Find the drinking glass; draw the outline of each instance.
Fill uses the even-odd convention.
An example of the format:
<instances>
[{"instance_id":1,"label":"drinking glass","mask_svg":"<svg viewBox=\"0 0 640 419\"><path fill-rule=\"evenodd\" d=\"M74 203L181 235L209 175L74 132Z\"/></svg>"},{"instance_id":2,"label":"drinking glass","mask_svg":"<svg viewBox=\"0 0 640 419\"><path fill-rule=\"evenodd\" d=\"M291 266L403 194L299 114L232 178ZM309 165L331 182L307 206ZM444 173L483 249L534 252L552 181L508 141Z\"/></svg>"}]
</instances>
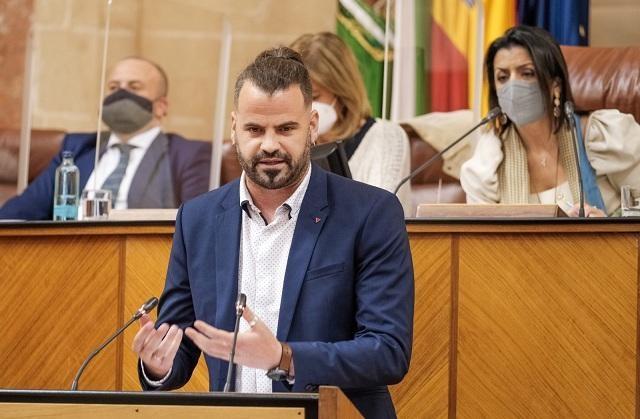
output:
<instances>
[{"instance_id":1,"label":"drinking glass","mask_svg":"<svg viewBox=\"0 0 640 419\"><path fill-rule=\"evenodd\" d=\"M107 190L86 190L82 192L81 202L82 214L82 219L88 221L103 220L107 220L108 218L111 207L111 191Z\"/></svg>"},{"instance_id":2,"label":"drinking glass","mask_svg":"<svg viewBox=\"0 0 640 419\"><path fill-rule=\"evenodd\" d=\"M622 217L628 217L633 216L640 217L640 188L636 188L629 185L625 185L621 187L621 201Z\"/></svg>"}]
</instances>

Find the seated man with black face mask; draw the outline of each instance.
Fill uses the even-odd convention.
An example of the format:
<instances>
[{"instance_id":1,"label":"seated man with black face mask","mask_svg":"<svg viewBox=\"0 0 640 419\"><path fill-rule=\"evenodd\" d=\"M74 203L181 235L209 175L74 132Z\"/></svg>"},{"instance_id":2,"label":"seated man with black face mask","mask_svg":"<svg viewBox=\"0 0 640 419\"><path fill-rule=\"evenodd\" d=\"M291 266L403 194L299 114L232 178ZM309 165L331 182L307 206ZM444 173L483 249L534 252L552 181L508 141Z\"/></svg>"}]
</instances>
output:
<instances>
[{"instance_id":1,"label":"seated man with black face mask","mask_svg":"<svg viewBox=\"0 0 640 419\"><path fill-rule=\"evenodd\" d=\"M52 218L55 170L61 163L63 150L72 152L80 173L80 189L111 189L113 209L140 208L177 208L183 202L208 190L210 166L211 143L187 140L177 135L163 133L160 125L167 113L168 107L167 95L168 85L166 74L157 64L139 57L130 57L117 62L108 79L109 94L104 101L102 120L110 128L110 132L101 132L101 155L97 170L94 170L95 161L96 133L70 134L65 137L59 154L55 157L46 170L35 179L22 194L11 199L0 210L0 219L16 219L39 220Z\"/></svg>"}]
</instances>

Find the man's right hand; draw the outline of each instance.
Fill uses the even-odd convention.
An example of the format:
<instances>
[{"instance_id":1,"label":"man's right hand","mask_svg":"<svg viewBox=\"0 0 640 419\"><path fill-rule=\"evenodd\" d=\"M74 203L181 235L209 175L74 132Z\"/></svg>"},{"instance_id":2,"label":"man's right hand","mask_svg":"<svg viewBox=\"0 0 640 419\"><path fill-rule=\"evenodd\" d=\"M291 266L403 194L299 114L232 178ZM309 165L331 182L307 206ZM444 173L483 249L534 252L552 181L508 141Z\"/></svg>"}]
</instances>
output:
<instances>
[{"instance_id":1,"label":"man's right hand","mask_svg":"<svg viewBox=\"0 0 640 419\"><path fill-rule=\"evenodd\" d=\"M132 347L144 364L145 372L150 379L155 380L159 380L165 377L168 373L173 365L173 361L181 343L183 332L177 325L170 326L166 323L155 329L154 324L151 320L148 315L143 315L140 320L141 327L135 336Z\"/></svg>"}]
</instances>

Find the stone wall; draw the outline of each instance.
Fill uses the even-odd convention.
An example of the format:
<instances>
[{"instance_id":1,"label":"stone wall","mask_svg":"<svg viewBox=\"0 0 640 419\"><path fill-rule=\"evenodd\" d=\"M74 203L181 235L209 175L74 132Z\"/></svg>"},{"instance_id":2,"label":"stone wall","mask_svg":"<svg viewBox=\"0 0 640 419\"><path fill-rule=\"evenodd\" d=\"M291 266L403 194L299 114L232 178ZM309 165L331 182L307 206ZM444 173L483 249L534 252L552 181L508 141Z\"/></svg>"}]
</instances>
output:
<instances>
[{"instance_id":1,"label":"stone wall","mask_svg":"<svg viewBox=\"0 0 640 419\"><path fill-rule=\"evenodd\" d=\"M620 46L640 46L640 31L637 26L640 21L640 0L590 0L590 45L595 46L611 47Z\"/></svg>"},{"instance_id":2,"label":"stone wall","mask_svg":"<svg viewBox=\"0 0 640 419\"><path fill-rule=\"evenodd\" d=\"M170 78L170 112L165 128L195 138L211 139L213 130L212 124L217 85L218 53L223 19L227 18L233 28L232 56L229 83L257 52L270 46L288 43L301 33L334 29L337 0L113 0L108 65L127 55L142 55L156 61L166 69ZM20 128L25 49L31 17L33 24L33 128L58 128L70 131L96 131L106 0L1 0L0 6L0 127ZM640 34L635 24L640 18L640 2L636 0L591 0L591 43L600 46L640 45ZM230 111L231 99L229 91L226 112Z\"/></svg>"},{"instance_id":3,"label":"stone wall","mask_svg":"<svg viewBox=\"0 0 640 419\"><path fill-rule=\"evenodd\" d=\"M33 5L32 0L2 0L0 4L0 111L0 127L20 129L21 121L21 113L23 90L23 83L25 59L25 54Z\"/></svg>"},{"instance_id":4,"label":"stone wall","mask_svg":"<svg viewBox=\"0 0 640 419\"><path fill-rule=\"evenodd\" d=\"M232 27L233 38L229 81L230 85L226 113L230 112L232 83L238 72L260 51L268 47L288 43L302 33L334 29L336 2L321 0L113 0L108 53L108 66L127 55L140 55L155 61L165 68L170 80L170 111L164 127L188 137L210 139L213 134L213 117L217 86L218 57L223 19L227 18ZM97 127L97 114L106 10L104 0L36 0L34 9L35 65L33 124L35 128L62 128L69 131L95 131Z\"/></svg>"}]
</instances>

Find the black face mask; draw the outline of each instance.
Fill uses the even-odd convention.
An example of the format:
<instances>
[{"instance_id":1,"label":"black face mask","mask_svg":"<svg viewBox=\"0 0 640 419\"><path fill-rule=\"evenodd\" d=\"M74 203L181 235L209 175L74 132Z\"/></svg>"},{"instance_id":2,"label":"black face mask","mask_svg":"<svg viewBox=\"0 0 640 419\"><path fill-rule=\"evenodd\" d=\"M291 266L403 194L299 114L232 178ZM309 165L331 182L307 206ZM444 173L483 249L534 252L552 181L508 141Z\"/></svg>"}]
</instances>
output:
<instances>
[{"instance_id":1,"label":"black face mask","mask_svg":"<svg viewBox=\"0 0 640 419\"><path fill-rule=\"evenodd\" d=\"M149 123L153 117L153 102L150 100L124 89L119 89L104 99L103 108L102 120L113 132L118 133L129 134L139 130Z\"/></svg>"}]
</instances>

